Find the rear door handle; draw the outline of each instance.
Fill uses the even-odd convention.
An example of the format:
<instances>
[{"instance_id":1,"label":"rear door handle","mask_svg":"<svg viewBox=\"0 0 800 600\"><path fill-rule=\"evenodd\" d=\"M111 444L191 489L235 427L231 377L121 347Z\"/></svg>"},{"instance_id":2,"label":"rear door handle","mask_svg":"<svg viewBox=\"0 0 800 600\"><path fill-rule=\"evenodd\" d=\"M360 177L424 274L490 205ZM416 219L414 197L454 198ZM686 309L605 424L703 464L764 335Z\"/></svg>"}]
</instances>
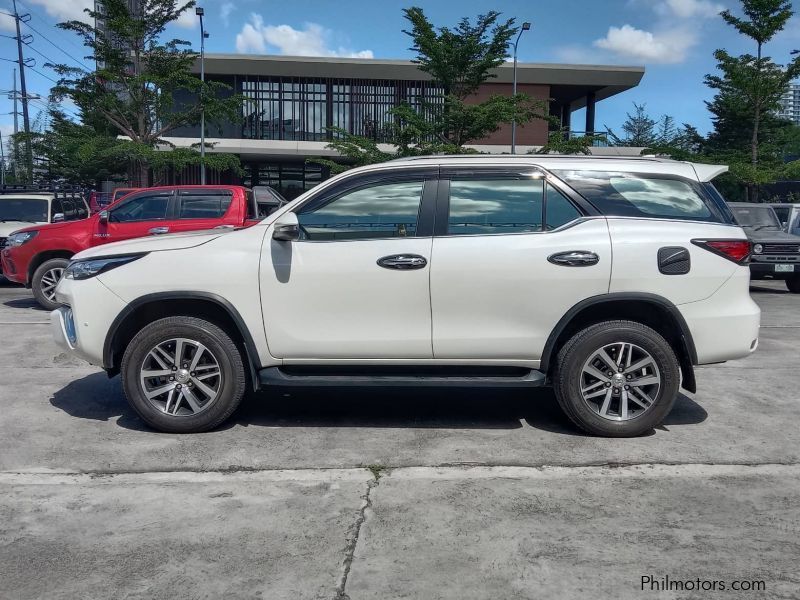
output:
<instances>
[{"instance_id":1,"label":"rear door handle","mask_svg":"<svg viewBox=\"0 0 800 600\"><path fill-rule=\"evenodd\" d=\"M166 227L162 226L160 227L156 227L152 228L147 232L152 235L156 235L165 234L169 232L169 227Z\"/></svg>"},{"instance_id":2,"label":"rear door handle","mask_svg":"<svg viewBox=\"0 0 800 600\"><path fill-rule=\"evenodd\" d=\"M554 264L562 266L575 266L573 267L590 266L594 265L599 262L599 258L597 254L589 251L569 251L565 252L557 253L548 257L548 261Z\"/></svg>"},{"instance_id":3,"label":"rear door handle","mask_svg":"<svg viewBox=\"0 0 800 600\"><path fill-rule=\"evenodd\" d=\"M380 258L376 263L383 268L399 270L412 270L424 268L427 264L427 260L423 256L412 254L401 254L397 255L393 255Z\"/></svg>"}]
</instances>

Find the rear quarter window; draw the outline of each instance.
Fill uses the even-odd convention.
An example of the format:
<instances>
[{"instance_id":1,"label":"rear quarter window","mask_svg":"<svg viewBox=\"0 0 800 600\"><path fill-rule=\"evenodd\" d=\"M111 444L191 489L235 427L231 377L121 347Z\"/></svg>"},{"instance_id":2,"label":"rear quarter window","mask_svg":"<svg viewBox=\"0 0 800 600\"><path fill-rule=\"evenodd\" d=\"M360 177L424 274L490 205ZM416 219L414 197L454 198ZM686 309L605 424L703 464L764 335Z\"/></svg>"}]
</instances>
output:
<instances>
[{"instance_id":1,"label":"rear quarter window","mask_svg":"<svg viewBox=\"0 0 800 600\"><path fill-rule=\"evenodd\" d=\"M617 172L562 170L554 173L582 195L606 216L623 216L722 222L726 221L710 200L706 198L698 183L683 179L665 176Z\"/></svg>"}]
</instances>

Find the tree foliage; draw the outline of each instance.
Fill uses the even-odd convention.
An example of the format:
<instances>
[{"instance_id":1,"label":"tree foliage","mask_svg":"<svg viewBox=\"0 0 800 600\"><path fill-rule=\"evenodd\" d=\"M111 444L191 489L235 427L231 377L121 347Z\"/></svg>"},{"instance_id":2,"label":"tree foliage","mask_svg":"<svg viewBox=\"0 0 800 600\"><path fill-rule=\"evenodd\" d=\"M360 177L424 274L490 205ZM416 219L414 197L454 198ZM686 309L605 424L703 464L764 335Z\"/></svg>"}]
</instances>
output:
<instances>
[{"instance_id":1,"label":"tree foliage","mask_svg":"<svg viewBox=\"0 0 800 600\"><path fill-rule=\"evenodd\" d=\"M191 69L198 55L189 48L189 42L176 39L162 41L166 26L195 4L194 0L179 3L175 0L142 0L138 11L133 15L126 0L98 0L94 10L85 9L93 24L75 20L58 24L60 28L77 34L89 51L88 59L97 63L96 71L73 67L65 64L51 65L60 76L60 81L52 92L57 99L69 98L84 112L98 115L113 127L114 131L139 147L133 153L140 167L142 178L146 181L152 155L150 151L165 143L163 137L176 128L199 124L202 108L207 120L238 119L241 98L221 95L228 86L214 81L201 82ZM200 102L178 103L178 97L200 97Z\"/></svg>"},{"instance_id":2,"label":"tree foliage","mask_svg":"<svg viewBox=\"0 0 800 600\"><path fill-rule=\"evenodd\" d=\"M773 115L790 81L800 74L800 56L785 65L777 64L763 54L764 46L778 33L783 30L793 14L789 0L741 0L742 17L737 16L727 9L721 13L722 18L741 34L754 42L756 53L733 56L721 48L714 53L719 73L706 75L706 84L716 92L714 99L706 104L711 112L715 130L709 137L709 147L711 151L728 159L733 176L747 186L749 200L757 200L759 184L775 179L782 168L782 156L779 143L775 139L780 129L790 126Z\"/></svg>"},{"instance_id":3,"label":"tree foliage","mask_svg":"<svg viewBox=\"0 0 800 600\"><path fill-rule=\"evenodd\" d=\"M550 121L547 103L524 94L508 95L493 95L479 103L474 95L482 83L496 76L492 71L507 59L510 40L517 31L513 19L501 20L500 13L493 11L477 17L474 24L467 18L461 19L456 27L434 27L420 7L410 7L403 12L411 27L403 32L412 38L411 50L417 53L414 60L442 91L441 97L426 99L414 106L404 103L390 111L393 121L385 130L388 145L394 150L387 152L380 149L374 140L351 134L339 129L333 129L335 137L327 146L342 155L350 166L368 164L396 157L419 155L473 153L469 144L487 137L515 119L520 126L539 118ZM313 162L326 165L336 172L347 169L326 158L313 158Z\"/></svg>"}]
</instances>

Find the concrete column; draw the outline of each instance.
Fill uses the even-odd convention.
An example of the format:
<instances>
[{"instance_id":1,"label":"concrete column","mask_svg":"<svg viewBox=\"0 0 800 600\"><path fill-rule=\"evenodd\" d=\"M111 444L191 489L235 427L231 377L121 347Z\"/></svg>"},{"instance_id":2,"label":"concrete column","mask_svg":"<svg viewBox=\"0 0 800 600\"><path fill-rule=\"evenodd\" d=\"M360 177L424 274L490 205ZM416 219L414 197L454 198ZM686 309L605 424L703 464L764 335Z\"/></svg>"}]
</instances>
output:
<instances>
[{"instance_id":1,"label":"concrete column","mask_svg":"<svg viewBox=\"0 0 800 600\"><path fill-rule=\"evenodd\" d=\"M589 92L586 97L586 117L585 130L587 133L591 133L595 131L595 114L596 96L595 92Z\"/></svg>"},{"instance_id":2,"label":"concrete column","mask_svg":"<svg viewBox=\"0 0 800 600\"><path fill-rule=\"evenodd\" d=\"M570 103L566 103L561 106L561 125L563 129L567 130L571 130L571 116L572 112Z\"/></svg>"}]
</instances>

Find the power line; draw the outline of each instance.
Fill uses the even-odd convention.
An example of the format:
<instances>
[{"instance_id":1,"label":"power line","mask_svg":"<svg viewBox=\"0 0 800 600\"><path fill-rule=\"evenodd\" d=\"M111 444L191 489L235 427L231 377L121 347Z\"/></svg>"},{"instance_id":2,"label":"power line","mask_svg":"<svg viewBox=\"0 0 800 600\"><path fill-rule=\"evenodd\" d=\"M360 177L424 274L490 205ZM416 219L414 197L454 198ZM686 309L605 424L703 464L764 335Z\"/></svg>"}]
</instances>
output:
<instances>
[{"instance_id":1,"label":"power line","mask_svg":"<svg viewBox=\"0 0 800 600\"><path fill-rule=\"evenodd\" d=\"M74 61L89 71L93 70L80 60L71 55L67 51L50 41L50 39L39 32L32 26L28 22L26 24L29 28L41 36ZM28 6L27 8L31 15L46 26L51 27L53 26L47 22ZM85 51L85 49L79 46L68 37L62 37L62 39L81 52ZM20 5L24 6L27 3L19 2Z\"/></svg>"},{"instance_id":2,"label":"power line","mask_svg":"<svg viewBox=\"0 0 800 600\"><path fill-rule=\"evenodd\" d=\"M58 80L54 79L46 74L33 67L28 65L27 68L28 68L43 77L49 80L54 83L58 84L59 82Z\"/></svg>"},{"instance_id":3,"label":"power line","mask_svg":"<svg viewBox=\"0 0 800 600\"><path fill-rule=\"evenodd\" d=\"M25 23L25 25L37 34L43 39L49 43L76 63L80 65L87 70L92 70L84 63L78 59L77 59L65 50L57 45L53 42L46 36L40 32L28 23ZM50 61L55 63L56 61Z\"/></svg>"}]
</instances>

